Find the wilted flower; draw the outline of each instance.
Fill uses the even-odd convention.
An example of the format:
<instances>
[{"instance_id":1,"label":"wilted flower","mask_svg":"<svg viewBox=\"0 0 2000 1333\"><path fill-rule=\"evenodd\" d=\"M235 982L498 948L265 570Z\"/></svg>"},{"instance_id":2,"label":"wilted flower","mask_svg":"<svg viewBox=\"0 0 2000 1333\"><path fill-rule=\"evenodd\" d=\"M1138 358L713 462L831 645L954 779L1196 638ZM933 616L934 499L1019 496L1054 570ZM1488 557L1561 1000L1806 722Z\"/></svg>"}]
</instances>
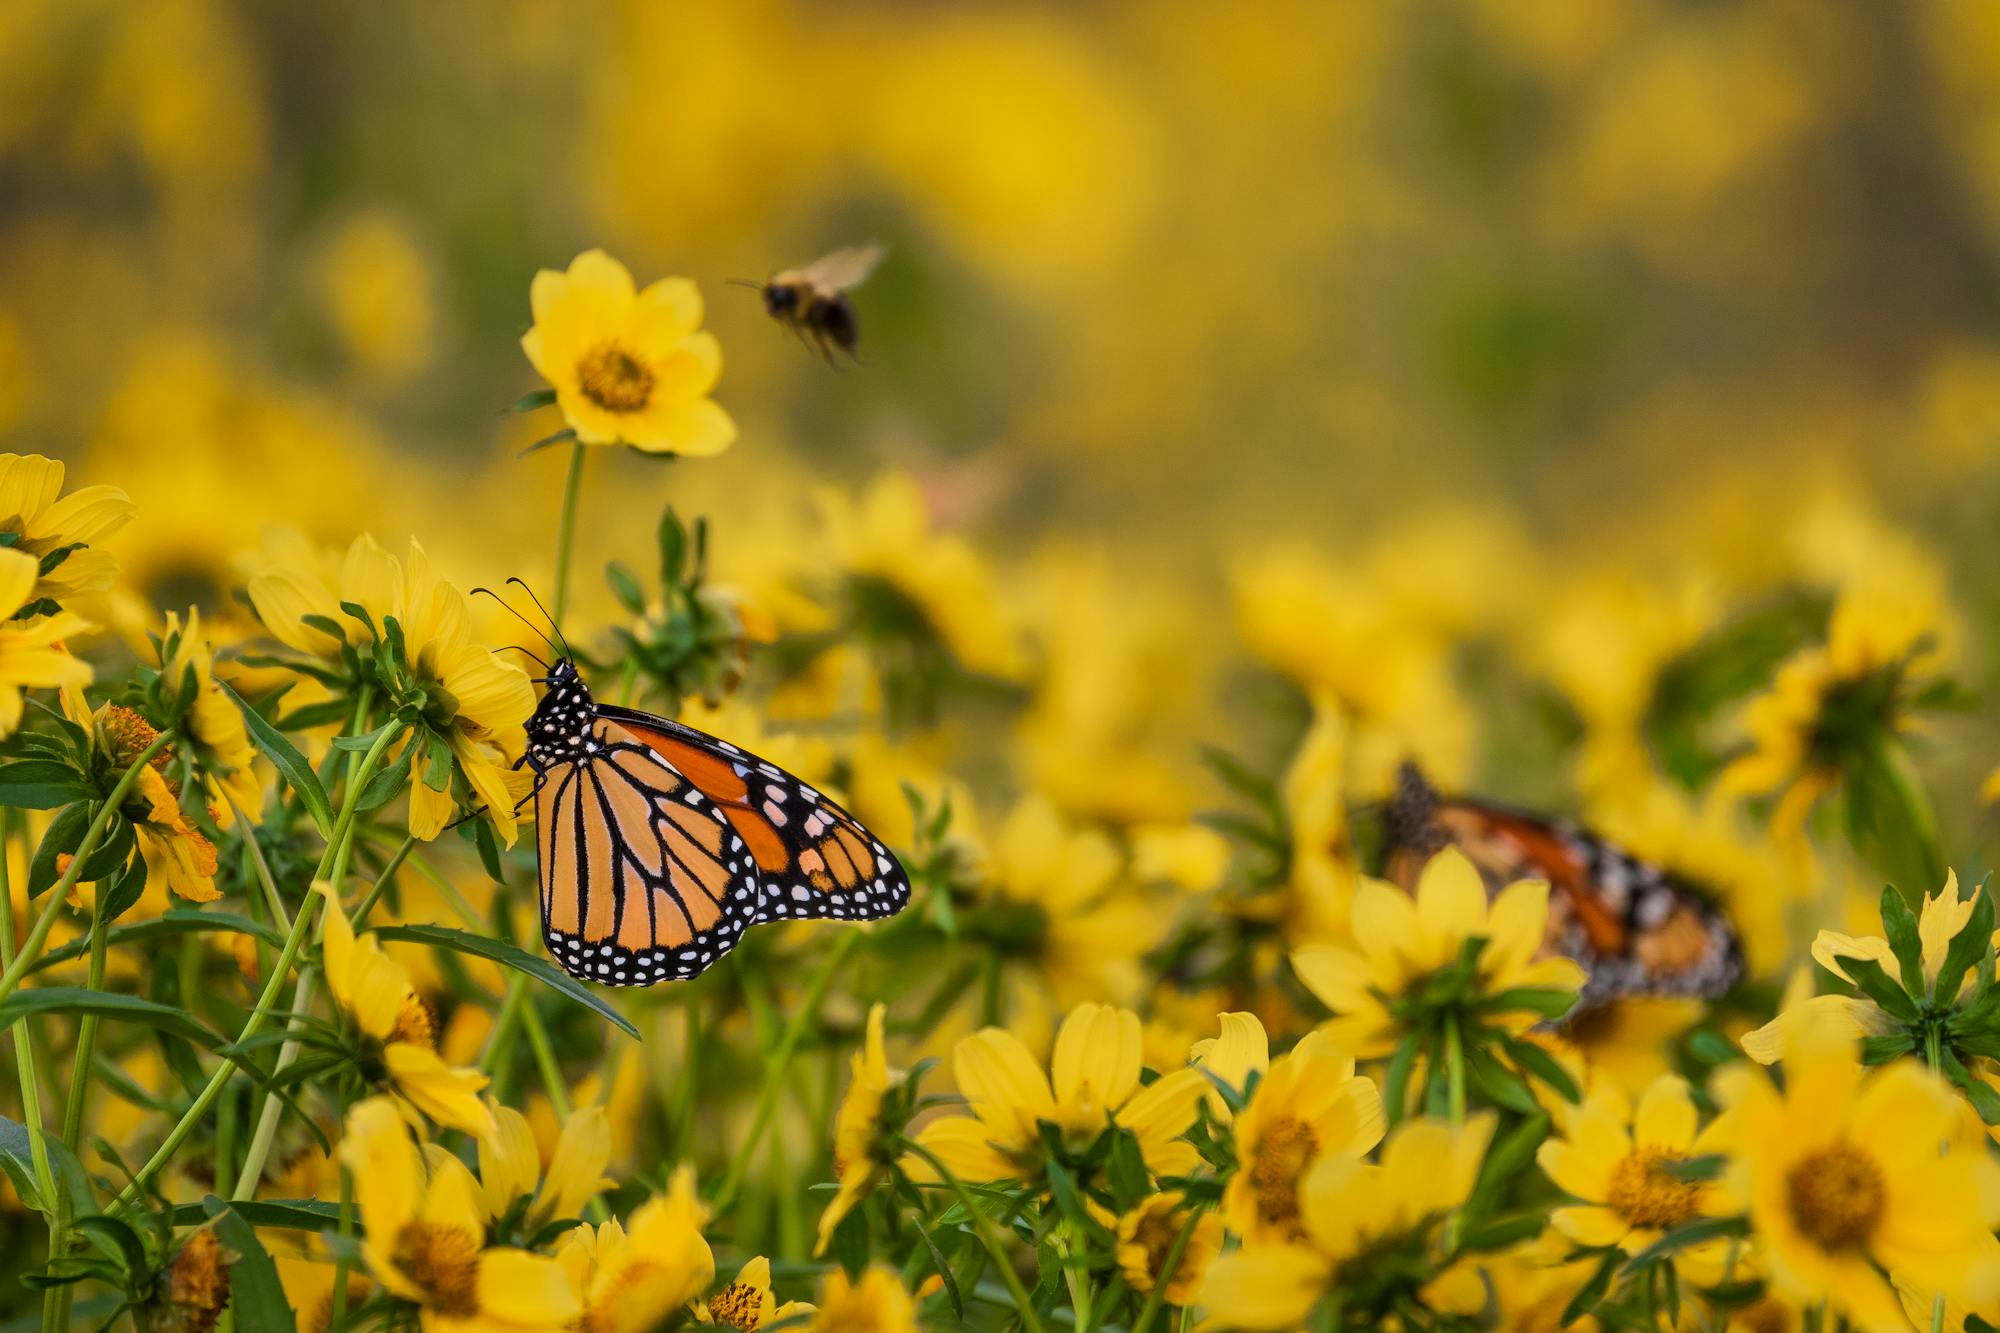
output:
<instances>
[{"instance_id":1,"label":"wilted flower","mask_svg":"<svg viewBox=\"0 0 2000 1333\"><path fill-rule=\"evenodd\" d=\"M139 1313L139 1326L146 1333L207 1333L216 1327L232 1293L229 1266L234 1260L209 1226L194 1231L168 1262L158 1291Z\"/></svg>"}]
</instances>

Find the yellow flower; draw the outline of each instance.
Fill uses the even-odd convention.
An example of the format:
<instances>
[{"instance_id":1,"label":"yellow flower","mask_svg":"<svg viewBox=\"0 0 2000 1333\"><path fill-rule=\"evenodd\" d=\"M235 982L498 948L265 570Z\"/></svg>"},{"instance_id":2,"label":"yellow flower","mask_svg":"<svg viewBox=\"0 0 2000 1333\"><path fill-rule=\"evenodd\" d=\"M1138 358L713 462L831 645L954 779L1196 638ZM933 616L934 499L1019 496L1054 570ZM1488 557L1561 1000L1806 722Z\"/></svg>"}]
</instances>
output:
<instances>
[{"instance_id":1,"label":"yellow flower","mask_svg":"<svg viewBox=\"0 0 2000 1333\"><path fill-rule=\"evenodd\" d=\"M1358 870L1348 832L1345 774L1351 725L1344 711L1324 692L1314 694L1312 719L1283 775L1280 791L1290 843L1290 856L1282 921L1286 939L1294 944L1345 943Z\"/></svg>"},{"instance_id":2,"label":"yellow flower","mask_svg":"<svg viewBox=\"0 0 2000 1333\"><path fill-rule=\"evenodd\" d=\"M851 1081L835 1116L832 1155L838 1189L819 1219L815 1254L823 1254L840 1222L870 1189L880 1169L893 1158L881 1143L884 1133L883 1100L891 1088L902 1083L905 1074L888 1066L884 1033L885 1008L879 1002L869 1010L864 1047L851 1058Z\"/></svg>"},{"instance_id":3,"label":"yellow flower","mask_svg":"<svg viewBox=\"0 0 2000 1333\"><path fill-rule=\"evenodd\" d=\"M1177 1240L1190 1221L1185 1196L1172 1190L1150 1196L1115 1222L1119 1266L1132 1290L1145 1296L1157 1286ZM1224 1227L1222 1219L1214 1211L1203 1210L1193 1221L1193 1228L1167 1281L1163 1298L1169 1305L1186 1306L1194 1296L1210 1263L1222 1249Z\"/></svg>"},{"instance_id":4,"label":"yellow flower","mask_svg":"<svg viewBox=\"0 0 2000 1333\"><path fill-rule=\"evenodd\" d=\"M1272 1244L1248 1244L1211 1262L1198 1302L1206 1311L1205 1327L1271 1330L1298 1327L1325 1293L1340 1284L1348 1266L1369 1264L1371 1254L1388 1243L1419 1245L1429 1251L1432 1223L1464 1202L1475 1180L1495 1123L1491 1113L1480 1113L1459 1127L1428 1118L1406 1122L1389 1136L1379 1165L1343 1154L1324 1155L1306 1175L1300 1193L1302 1232L1298 1240Z\"/></svg>"},{"instance_id":5,"label":"yellow flower","mask_svg":"<svg viewBox=\"0 0 2000 1333\"><path fill-rule=\"evenodd\" d=\"M1335 1013L1326 1028L1340 1046L1365 1059L1389 1054L1403 1034L1404 1022L1391 1014L1388 1002L1417 991L1432 974L1458 960L1471 938L1487 941L1477 961L1477 995L1489 997L1517 988L1579 991L1585 979L1581 967L1566 958L1536 958L1544 943L1549 885L1540 881L1522 881L1504 888L1489 904L1482 876L1457 848L1446 848L1431 859L1422 870L1414 899L1387 882L1364 878L1355 894L1351 922L1355 947L1313 946L1294 953L1293 965L1303 983ZM1526 1031L1541 1015L1527 1009L1509 1009L1487 1014L1487 1021L1514 1032Z\"/></svg>"},{"instance_id":6,"label":"yellow flower","mask_svg":"<svg viewBox=\"0 0 2000 1333\"><path fill-rule=\"evenodd\" d=\"M1019 1039L1001 1028L986 1028L957 1042L953 1056L955 1077L973 1115L938 1119L925 1128L918 1140L964 1180L985 1181L1013 1178L1032 1184L1041 1181L1044 1146L1038 1126L1045 1121L1057 1127L1065 1148L1082 1151L1114 1124L1133 1133L1148 1167L1157 1175L1183 1175L1199 1162L1194 1148L1180 1137L1193 1125L1207 1082L1197 1070L1181 1068L1141 1088L1140 1023L1132 1011L1085 1003L1067 1016L1057 1034L1049 1075L1045 1074Z\"/></svg>"},{"instance_id":7,"label":"yellow flower","mask_svg":"<svg viewBox=\"0 0 2000 1333\"><path fill-rule=\"evenodd\" d=\"M79 689L93 678L90 665L68 654L61 642L91 628L81 617L67 611L23 620L15 618L36 592L37 560L27 552L0 547L0 739L19 729L24 709L23 690L67 687Z\"/></svg>"},{"instance_id":8,"label":"yellow flower","mask_svg":"<svg viewBox=\"0 0 2000 1333\"><path fill-rule=\"evenodd\" d=\"M1634 1255L1658 1240L1665 1233L1716 1211L1716 1191L1709 1183L1681 1178L1672 1169L1703 1151L1697 1142L1697 1113L1684 1080L1665 1074L1646 1087L1635 1108L1620 1087L1608 1080L1599 1080L1581 1106L1558 1105L1559 1134L1542 1142L1536 1160L1558 1187L1582 1202L1553 1211L1551 1224L1580 1246L1617 1246ZM1674 1260L1683 1277L1705 1286L1720 1280L1720 1246L1692 1246L1675 1252Z\"/></svg>"},{"instance_id":9,"label":"yellow flower","mask_svg":"<svg viewBox=\"0 0 2000 1333\"><path fill-rule=\"evenodd\" d=\"M734 422L709 396L721 371L721 353L714 336L700 329L704 305L695 284L687 278L666 278L638 292L626 266L595 248L578 255L566 272L540 270L530 288L535 322L520 344L531 362L556 391L558 404L580 441L589 444L627 444L648 452L706 456L725 450L737 436Z\"/></svg>"},{"instance_id":10,"label":"yellow flower","mask_svg":"<svg viewBox=\"0 0 2000 1333\"><path fill-rule=\"evenodd\" d=\"M972 672L1007 679L1017 678L1027 666L1017 630L999 609L1004 606L984 557L962 536L935 530L922 490L907 472L884 472L870 481L857 504L830 488L817 494L835 565L847 574L849 599L858 629L865 639L905 643L930 639L942 644L958 664Z\"/></svg>"},{"instance_id":11,"label":"yellow flower","mask_svg":"<svg viewBox=\"0 0 2000 1333\"><path fill-rule=\"evenodd\" d=\"M177 614L168 613L165 633L160 640L162 689L171 707L185 710L180 733L191 749L217 824L229 828L236 809L253 818L262 812L263 785L254 769L256 755L241 711L224 687L214 679L214 655L212 645L202 637L198 610L190 606L184 626ZM183 700L179 692L191 683L191 698Z\"/></svg>"},{"instance_id":12,"label":"yellow flower","mask_svg":"<svg viewBox=\"0 0 2000 1333\"><path fill-rule=\"evenodd\" d=\"M1776 1295L1807 1305L1823 1302L1869 1333L1906 1330L1900 1302L1884 1270L1909 1284L1981 1307L2000 1295L2000 1244L1992 1233L1997 1168L1978 1138L1960 1137L1962 1109L1946 1085L1914 1062L1902 1061L1868 1072L1856 1061L1851 1040L1829 1024L1803 1021L1785 1033L1783 1090L1749 1066L1719 1074L1714 1088L1726 1112L1719 1133L1731 1160L1721 1183L1732 1203L1748 1212L1760 1260Z\"/></svg>"},{"instance_id":13,"label":"yellow flower","mask_svg":"<svg viewBox=\"0 0 2000 1333\"><path fill-rule=\"evenodd\" d=\"M451 769L464 777L473 806L511 846L520 819L515 806L531 780L512 766L525 748L525 724L535 705L527 674L473 638L467 596L437 573L423 548L413 538L405 561L399 562L364 533L349 547L336 579L328 579L324 562L300 544L288 542L250 577L247 590L260 619L287 647L337 663L344 642L306 620L320 617L343 628L346 642L364 648L374 637L366 624L342 611L342 601L365 608L377 632L386 633L385 620L393 616L400 626L408 670L407 680L369 682L392 694L412 689L420 695L422 723L403 745L418 748L411 770L409 828L416 837L433 840L449 821L455 804L453 774L434 772L429 742L434 739L450 753ZM364 655L364 673L374 669Z\"/></svg>"},{"instance_id":14,"label":"yellow flower","mask_svg":"<svg viewBox=\"0 0 2000 1333\"><path fill-rule=\"evenodd\" d=\"M328 322L350 358L366 375L387 383L401 383L423 369L434 352L435 303L430 263L404 224L393 215L376 209L350 217L329 237L314 261L317 294Z\"/></svg>"},{"instance_id":15,"label":"yellow flower","mask_svg":"<svg viewBox=\"0 0 2000 1333\"><path fill-rule=\"evenodd\" d=\"M1779 794L1770 816L1774 831L1797 854L1803 854L1804 821L1817 801L1835 788L1855 764L1870 760L1884 743L1918 728L1911 699L1936 678L1941 657L1935 642L1944 627L1940 607L1882 579L1844 589L1830 617L1826 643L1801 649L1779 667L1768 691L1748 701L1742 719L1751 749L1730 763L1718 779L1718 790L1735 795Z\"/></svg>"},{"instance_id":16,"label":"yellow flower","mask_svg":"<svg viewBox=\"0 0 2000 1333\"><path fill-rule=\"evenodd\" d=\"M1263 1075L1270 1065L1268 1036L1258 1015L1248 1012L1224 1012L1216 1015L1220 1029L1219 1037L1197 1041L1189 1051L1194 1064L1209 1077L1241 1095L1249 1091L1251 1074ZM1230 1105L1219 1089L1211 1087L1207 1095L1211 1112L1218 1121L1228 1124L1234 1116Z\"/></svg>"},{"instance_id":17,"label":"yellow flower","mask_svg":"<svg viewBox=\"0 0 2000 1333\"><path fill-rule=\"evenodd\" d=\"M361 1063L365 1074L404 1104L430 1117L435 1123L483 1137L495 1137L499 1132L491 1112L478 1094L489 1080L476 1070L449 1067L436 1053L436 1021L430 1008L414 990L401 966L386 955L373 934L357 938L330 884L320 881L314 887L327 897L324 944L324 971L333 997L354 1022L366 1044Z\"/></svg>"},{"instance_id":18,"label":"yellow flower","mask_svg":"<svg viewBox=\"0 0 2000 1333\"><path fill-rule=\"evenodd\" d=\"M892 1271L873 1265L864 1271L858 1281L850 1281L843 1269L834 1269L825 1280L811 1328L815 1333L917 1333L916 1305Z\"/></svg>"},{"instance_id":19,"label":"yellow flower","mask_svg":"<svg viewBox=\"0 0 2000 1333\"><path fill-rule=\"evenodd\" d=\"M773 1295L769 1259L759 1256L747 1261L734 1280L702 1301L696 1301L692 1308L697 1323L710 1323L751 1333L777 1320L804 1316L815 1312L812 1304L794 1301L779 1304Z\"/></svg>"},{"instance_id":20,"label":"yellow flower","mask_svg":"<svg viewBox=\"0 0 2000 1333\"><path fill-rule=\"evenodd\" d=\"M666 1194L655 1196L633 1212L626 1226L612 1219L593 1229L586 1224L566 1232L556 1257L581 1308L570 1327L582 1333L647 1333L702 1295L714 1279L714 1258L702 1231L709 1214L697 1197L692 1167L683 1165L675 1170Z\"/></svg>"},{"instance_id":21,"label":"yellow flower","mask_svg":"<svg viewBox=\"0 0 2000 1333\"><path fill-rule=\"evenodd\" d=\"M137 508L121 488L97 484L61 496L65 464L42 456L0 453L0 549L13 549L32 557L37 565L67 550L46 572L37 574L22 602L51 599L59 603L76 593L104 591L112 586L119 570L114 556L94 545L130 521Z\"/></svg>"},{"instance_id":22,"label":"yellow flower","mask_svg":"<svg viewBox=\"0 0 2000 1333\"><path fill-rule=\"evenodd\" d=\"M287 1302L293 1311L298 1333L327 1333L331 1326L336 1270L332 1259L291 1253L269 1246ZM347 1280L347 1309L351 1311L359 1307L370 1288L365 1274L350 1271Z\"/></svg>"},{"instance_id":23,"label":"yellow flower","mask_svg":"<svg viewBox=\"0 0 2000 1333\"><path fill-rule=\"evenodd\" d=\"M531 1231L551 1220L579 1217L589 1200L615 1183L604 1176L612 1151L610 1123L604 1108L588 1104L575 1110L564 1124L544 1176L539 1145L527 1117L513 1108L492 1104L492 1129L478 1140L478 1161L483 1200L491 1217L500 1218L519 1198L533 1196L526 1218Z\"/></svg>"},{"instance_id":24,"label":"yellow flower","mask_svg":"<svg viewBox=\"0 0 2000 1333\"><path fill-rule=\"evenodd\" d=\"M563 1268L556 1260L516 1249L486 1245L486 1217L472 1173L456 1158L442 1151L420 1152L397 1108L388 1099L372 1098L357 1105L348 1116L340 1152L356 1183L356 1201L363 1229L362 1253L372 1277L393 1296L418 1304L425 1333L507 1333L511 1330L567 1328L585 1312Z\"/></svg>"},{"instance_id":25,"label":"yellow flower","mask_svg":"<svg viewBox=\"0 0 2000 1333\"><path fill-rule=\"evenodd\" d=\"M1364 1156L1382 1140L1386 1124L1379 1093L1371 1080L1356 1076L1354 1060L1338 1051L1325 1033L1312 1033L1269 1066L1234 1122L1237 1165L1226 1186L1221 1207L1231 1229L1248 1243L1292 1240L1301 1233L1300 1183L1318 1162L1331 1155Z\"/></svg>"}]
</instances>

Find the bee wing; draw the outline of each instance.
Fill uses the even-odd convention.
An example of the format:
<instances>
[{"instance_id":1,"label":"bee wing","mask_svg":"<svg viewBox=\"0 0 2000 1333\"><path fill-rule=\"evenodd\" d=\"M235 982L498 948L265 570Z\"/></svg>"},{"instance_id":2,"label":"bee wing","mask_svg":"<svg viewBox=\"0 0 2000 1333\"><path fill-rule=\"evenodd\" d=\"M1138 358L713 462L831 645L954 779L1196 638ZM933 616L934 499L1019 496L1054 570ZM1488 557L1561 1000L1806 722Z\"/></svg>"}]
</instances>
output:
<instances>
[{"instance_id":1,"label":"bee wing","mask_svg":"<svg viewBox=\"0 0 2000 1333\"><path fill-rule=\"evenodd\" d=\"M834 251L806 266L800 274L805 280L824 291L840 292L858 285L867 278L887 252L881 244L869 243Z\"/></svg>"}]
</instances>

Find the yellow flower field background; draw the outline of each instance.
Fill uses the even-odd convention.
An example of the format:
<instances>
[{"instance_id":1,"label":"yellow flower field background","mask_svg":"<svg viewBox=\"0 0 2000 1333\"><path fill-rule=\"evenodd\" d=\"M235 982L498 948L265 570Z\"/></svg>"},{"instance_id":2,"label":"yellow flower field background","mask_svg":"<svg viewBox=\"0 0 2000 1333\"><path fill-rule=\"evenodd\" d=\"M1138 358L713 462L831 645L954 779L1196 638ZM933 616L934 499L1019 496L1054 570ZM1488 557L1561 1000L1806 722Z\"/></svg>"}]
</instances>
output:
<instances>
[{"instance_id":1,"label":"yellow flower field background","mask_svg":"<svg viewBox=\"0 0 2000 1333\"><path fill-rule=\"evenodd\" d=\"M0 8L0 1068L0 1329L645 1330L660 1328L1921 1330L2000 1327L2000 965L1986 875L2000 846L2000 575L2000 15L1977 3L1039 5L72 3ZM909 871L911 904L889 920L767 923L692 979L624 989L568 979L542 946L529 722L554 656L572 657L599 700L670 715L765 757L851 809ZM874 241L887 255L854 292L855 357L792 336L753 287L833 250Z\"/></svg>"}]
</instances>

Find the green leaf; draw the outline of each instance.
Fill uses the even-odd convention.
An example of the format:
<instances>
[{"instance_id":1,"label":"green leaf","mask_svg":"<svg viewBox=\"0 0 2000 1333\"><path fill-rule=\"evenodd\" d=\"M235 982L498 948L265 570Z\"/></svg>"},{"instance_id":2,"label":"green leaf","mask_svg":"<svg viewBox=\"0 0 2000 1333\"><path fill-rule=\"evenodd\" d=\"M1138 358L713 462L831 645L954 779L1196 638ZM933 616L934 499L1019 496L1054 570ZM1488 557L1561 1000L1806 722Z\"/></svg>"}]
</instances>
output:
<instances>
[{"instance_id":1,"label":"green leaf","mask_svg":"<svg viewBox=\"0 0 2000 1333\"><path fill-rule=\"evenodd\" d=\"M1482 998L1472 1006L1479 1013L1530 1011L1550 1020L1562 1018L1577 1004L1578 991L1557 987L1517 987L1497 992Z\"/></svg>"},{"instance_id":2,"label":"green leaf","mask_svg":"<svg viewBox=\"0 0 2000 1333\"><path fill-rule=\"evenodd\" d=\"M1151 1191L1151 1179L1137 1139L1128 1131L1120 1130L1113 1133L1108 1168L1108 1177L1114 1197L1121 1213L1136 1207Z\"/></svg>"},{"instance_id":3,"label":"green leaf","mask_svg":"<svg viewBox=\"0 0 2000 1333\"><path fill-rule=\"evenodd\" d=\"M282 948L283 936L271 926L241 916L219 911L178 908L169 911L160 917L113 928L107 936L107 945L112 948L190 933L217 931L255 935L274 948ZM89 939L82 938L47 953L30 968L30 973L88 954Z\"/></svg>"},{"instance_id":4,"label":"green leaf","mask_svg":"<svg viewBox=\"0 0 2000 1333\"><path fill-rule=\"evenodd\" d=\"M517 453L517 458L522 458L556 444L567 442L576 439L576 434L573 428L565 428L539 439Z\"/></svg>"},{"instance_id":5,"label":"green leaf","mask_svg":"<svg viewBox=\"0 0 2000 1333\"><path fill-rule=\"evenodd\" d=\"M1550 1118L1538 1110L1514 1126L1491 1147L1481 1168L1476 1184L1468 1197L1467 1212L1475 1215L1487 1211L1510 1183L1535 1160L1536 1151L1549 1134Z\"/></svg>"},{"instance_id":6,"label":"green leaf","mask_svg":"<svg viewBox=\"0 0 2000 1333\"><path fill-rule=\"evenodd\" d=\"M1530 1116L1538 1111L1538 1104L1526 1083L1520 1076L1502 1066L1491 1054L1477 1046L1468 1044L1464 1051L1464 1058L1474 1083L1493 1104Z\"/></svg>"},{"instance_id":7,"label":"green leaf","mask_svg":"<svg viewBox=\"0 0 2000 1333\"><path fill-rule=\"evenodd\" d=\"M660 552L662 587L669 589L680 586L686 565L688 541L685 528L670 505L663 509L657 532L657 544Z\"/></svg>"},{"instance_id":8,"label":"green leaf","mask_svg":"<svg viewBox=\"0 0 2000 1333\"><path fill-rule=\"evenodd\" d=\"M1718 1217L1699 1220L1670 1232L1630 1259L1631 1266L1636 1269L1688 1246L1723 1237L1740 1237L1748 1234L1748 1220L1740 1217Z\"/></svg>"},{"instance_id":9,"label":"green leaf","mask_svg":"<svg viewBox=\"0 0 2000 1333\"><path fill-rule=\"evenodd\" d=\"M606 579L617 600L634 616L642 614L645 604L644 592L635 576L621 564L614 561L606 566Z\"/></svg>"},{"instance_id":10,"label":"green leaf","mask_svg":"<svg viewBox=\"0 0 2000 1333\"><path fill-rule=\"evenodd\" d=\"M1880 902L1880 914L1887 939L1898 964L1904 989L1913 996L1923 995L1925 991L1921 944L1917 919L1901 895L1891 884L1883 889Z\"/></svg>"},{"instance_id":11,"label":"green leaf","mask_svg":"<svg viewBox=\"0 0 2000 1333\"><path fill-rule=\"evenodd\" d=\"M524 973L601 1016L634 1039L642 1036L634 1025L614 1008L546 959L529 953L510 943L456 929L431 925L416 924L377 927L374 932L378 938L425 944L482 957Z\"/></svg>"},{"instance_id":12,"label":"green leaf","mask_svg":"<svg viewBox=\"0 0 2000 1333\"><path fill-rule=\"evenodd\" d=\"M507 411L513 414L523 414L554 405L557 401L557 391L551 387L527 393L515 401Z\"/></svg>"},{"instance_id":13,"label":"green leaf","mask_svg":"<svg viewBox=\"0 0 2000 1333\"><path fill-rule=\"evenodd\" d=\"M1864 1065L1873 1066L1890 1062L1903 1056L1915 1048L1915 1039L1907 1029L1900 1029L1892 1032L1865 1037L1861 1044L1861 1060Z\"/></svg>"},{"instance_id":14,"label":"green leaf","mask_svg":"<svg viewBox=\"0 0 2000 1333\"><path fill-rule=\"evenodd\" d=\"M322 838L330 837L334 822L334 814L327 794L306 758L289 739L239 696L225 682L217 682L237 704L243 715L252 742L300 797Z\"/></svg>"},{"instance_id":15,"label":"green leaf","mask_svg":"<svg viewBox=\"0 0 2000 1333\"><path fill-rule=\"evenodd\" d=\"M1990 1085L1973 1075L1949 1048L1945 1047L1940 1052L1940 1069L1965 1095L1968 1101L1987 1125L2000 1124L2000 1094Z\"/></svg>"},{"instance_id":16,"label":"green leaf","mask_svg":"<svg viewBox=\"0 0 2000 1333\"><path fill-rule=\"evenodd\" d=\"M43 1199L38 1186L30 1136L25 1125L0 1116L0 1169L4 1169L24 1204L46 1214L52 1212L51 1202ZM79 1216L96 1213L98 1207L88 1174L65 1143L58 1137L45 1133L42 1137L52 1177L58 1191L64 1195L70 1216Z\"/></svg>"},{"instance_id":17,"label":"green leaf","mask_svg":"<svg viewBox=\"0 0 2000 1333\"><path fill-rule=\"evenodd\" d=\"M104 888L101 915L106 925L117 921L138 902L145 889L149 872L144 857L133 857L125 869L108 887Z\"/></svg>"},{"instance_id":18,"label":"green leaf","mask_svg":"<svg viewBox=\"0 0 2000 1333\"><path fill-rule=\"evenodd\" d=\"M281 1200L249 1200L232 1202L228 1207L253 1226L319 1232L337 1224L339 1220L339 1208L336 1203L310 1199L285 1199ZM202 1203L188 1203L173 1208L168 1215L169 1222L176 1227L202 1225L209 1217Z\"/></svg>"},{"instance_id":19,"label":"green leaf","mask_svg":"<svg viewBox=\"0 0 2000 1333\"><path fill-rule=\"evenodd\" d=\"M286 1299L275 1264L259 1239L251 1222L227 1203L211 1194L202 1199L202 1208L213 1222L218 1239L238 1257L230 1266L230 1305L239 1328L260 1330L269 1329L284 1333L296 1328L293 1312Z\"/></svg>"},{"instance_id":20,"label":"green leaf","mask_svg":"<svg viewBox=\"0 0 2000 1333\"><path fill-rule=\"evenodd\" d=\"M0 805L20 809L53 809L85 799L93 794L83 774L67 763L59 760L30 758L0 765Z\"/></svg>"},{"instance_id":21,"label":"green leaf","mask_svg":"<svg viewBox=\"0 0 2000 1333\"><path fill-rule=\"evenodd\" d=\"M1950 1005L1956 1000L1967 972L1990 952L1995 925L1995 911L1991 894L1983 886L1973 889L1975 897L1972 911L1965 925L1951 940L1937 977L1933 994L1935 1003L1941 1006Z\"/></svg>"},{"instance_id":22,"label":"green leaf","mask_svg":"<svg viewBox=\"0 0 2000 1333\"><path fill-rule=\"evenodd\" d=\"M356 799L355 808L359 811L373 810L391 801L409 785L417 746L413 744L404 746L401 754L393 764L379 770L372 775Z\"/></svg>"},{"instance_id":23,"label":"green leaf","mask_svg":"<svg viewBox=\"0 0 2000 1333\"><path fill-rule=\"evenodd\" d=\"M1566 1327L1596 1308L1608 1292L1614 1277L1624 1257L1622 1252L1614 1247L1608 1251L1588 1281L1577 1291L1563 1311L1561 1325Z\"/></svg>"},{"instance_id":24,"label":"green leaf","mask_svg":"<svg viewBox=\"0 0 2000 1333\"><path fill-rule=\"evenodd\" d=\"M1920 1017L1917 1003L1910 994L1890 979L1876 960L1843 955L1838 958L1841 969L1866 996L1887 1013L1904 1022L1914 1022Z\"/></svg>"},{"instance_id":25,"label":"green leaf","mask_svg":"<svg viewBox=\"0 0 2000 1333\"><path fill-rule=\"evenodd\" d=\"M1400 1041L1392 1054L1385 1071L1382 1098L1388 1123L1393 1126L1401 1120L1406 1109L1408 1084L1418 1055L1425 1043L1426 1033L1420 1030L1408 1033Z\"/></svg>"},{"instance_id":26,"label":"green leaf","mask_svg":"<svg viewBox=\"0 0 2000 1333\"><path fill-rule=\"evenodd\" d=\"M75 987L39 987L17 991L0 1002L0 1027L34 1014L93 1015L103 1019L139 1023L215 1051L226 1043L222 1036L181 1009L133 995Z\"/></svg>"},{"instance_id":27,"label":"green leaf","mask_svg":"<svg viewBox=\"0 0 2000 1333\"><path fill-rule=\"evenodd\" d=\"M74 1230L84 1235L108 1258L117 1263L126 1275L135 1282L149 1277L153 1266L138 1235L123 1221L107 1215L93 1215L75 1219L72 1224Z\"/></svg>"},{"instance_id":28,"label":"green leaf","mask_svg":"<svg viewBox=\"0 0 2000 1333\"><path fill-rule=\"evenodd\" d=\"M1520 1067L1573 1104L1581 1102L1581 1091L1572 1077L1548 1051L1532 1042L1516 1038L1505 1038L1502 1044L1509 1058Z\"/></svg>"},{"instance_id":29,"label":"green leaf","mask_svg":"<svg viewBox=\"0 0 2000 1333\"><path fill-rule=\"evenodd\" d=\"M90 808L82 803L70 806L57 815L43 836L30 863L28 890L31 898L37 896L57 882L61 876L57 866L58 856L75 853L91 821Z\"/></svg>"}]
</instances>

